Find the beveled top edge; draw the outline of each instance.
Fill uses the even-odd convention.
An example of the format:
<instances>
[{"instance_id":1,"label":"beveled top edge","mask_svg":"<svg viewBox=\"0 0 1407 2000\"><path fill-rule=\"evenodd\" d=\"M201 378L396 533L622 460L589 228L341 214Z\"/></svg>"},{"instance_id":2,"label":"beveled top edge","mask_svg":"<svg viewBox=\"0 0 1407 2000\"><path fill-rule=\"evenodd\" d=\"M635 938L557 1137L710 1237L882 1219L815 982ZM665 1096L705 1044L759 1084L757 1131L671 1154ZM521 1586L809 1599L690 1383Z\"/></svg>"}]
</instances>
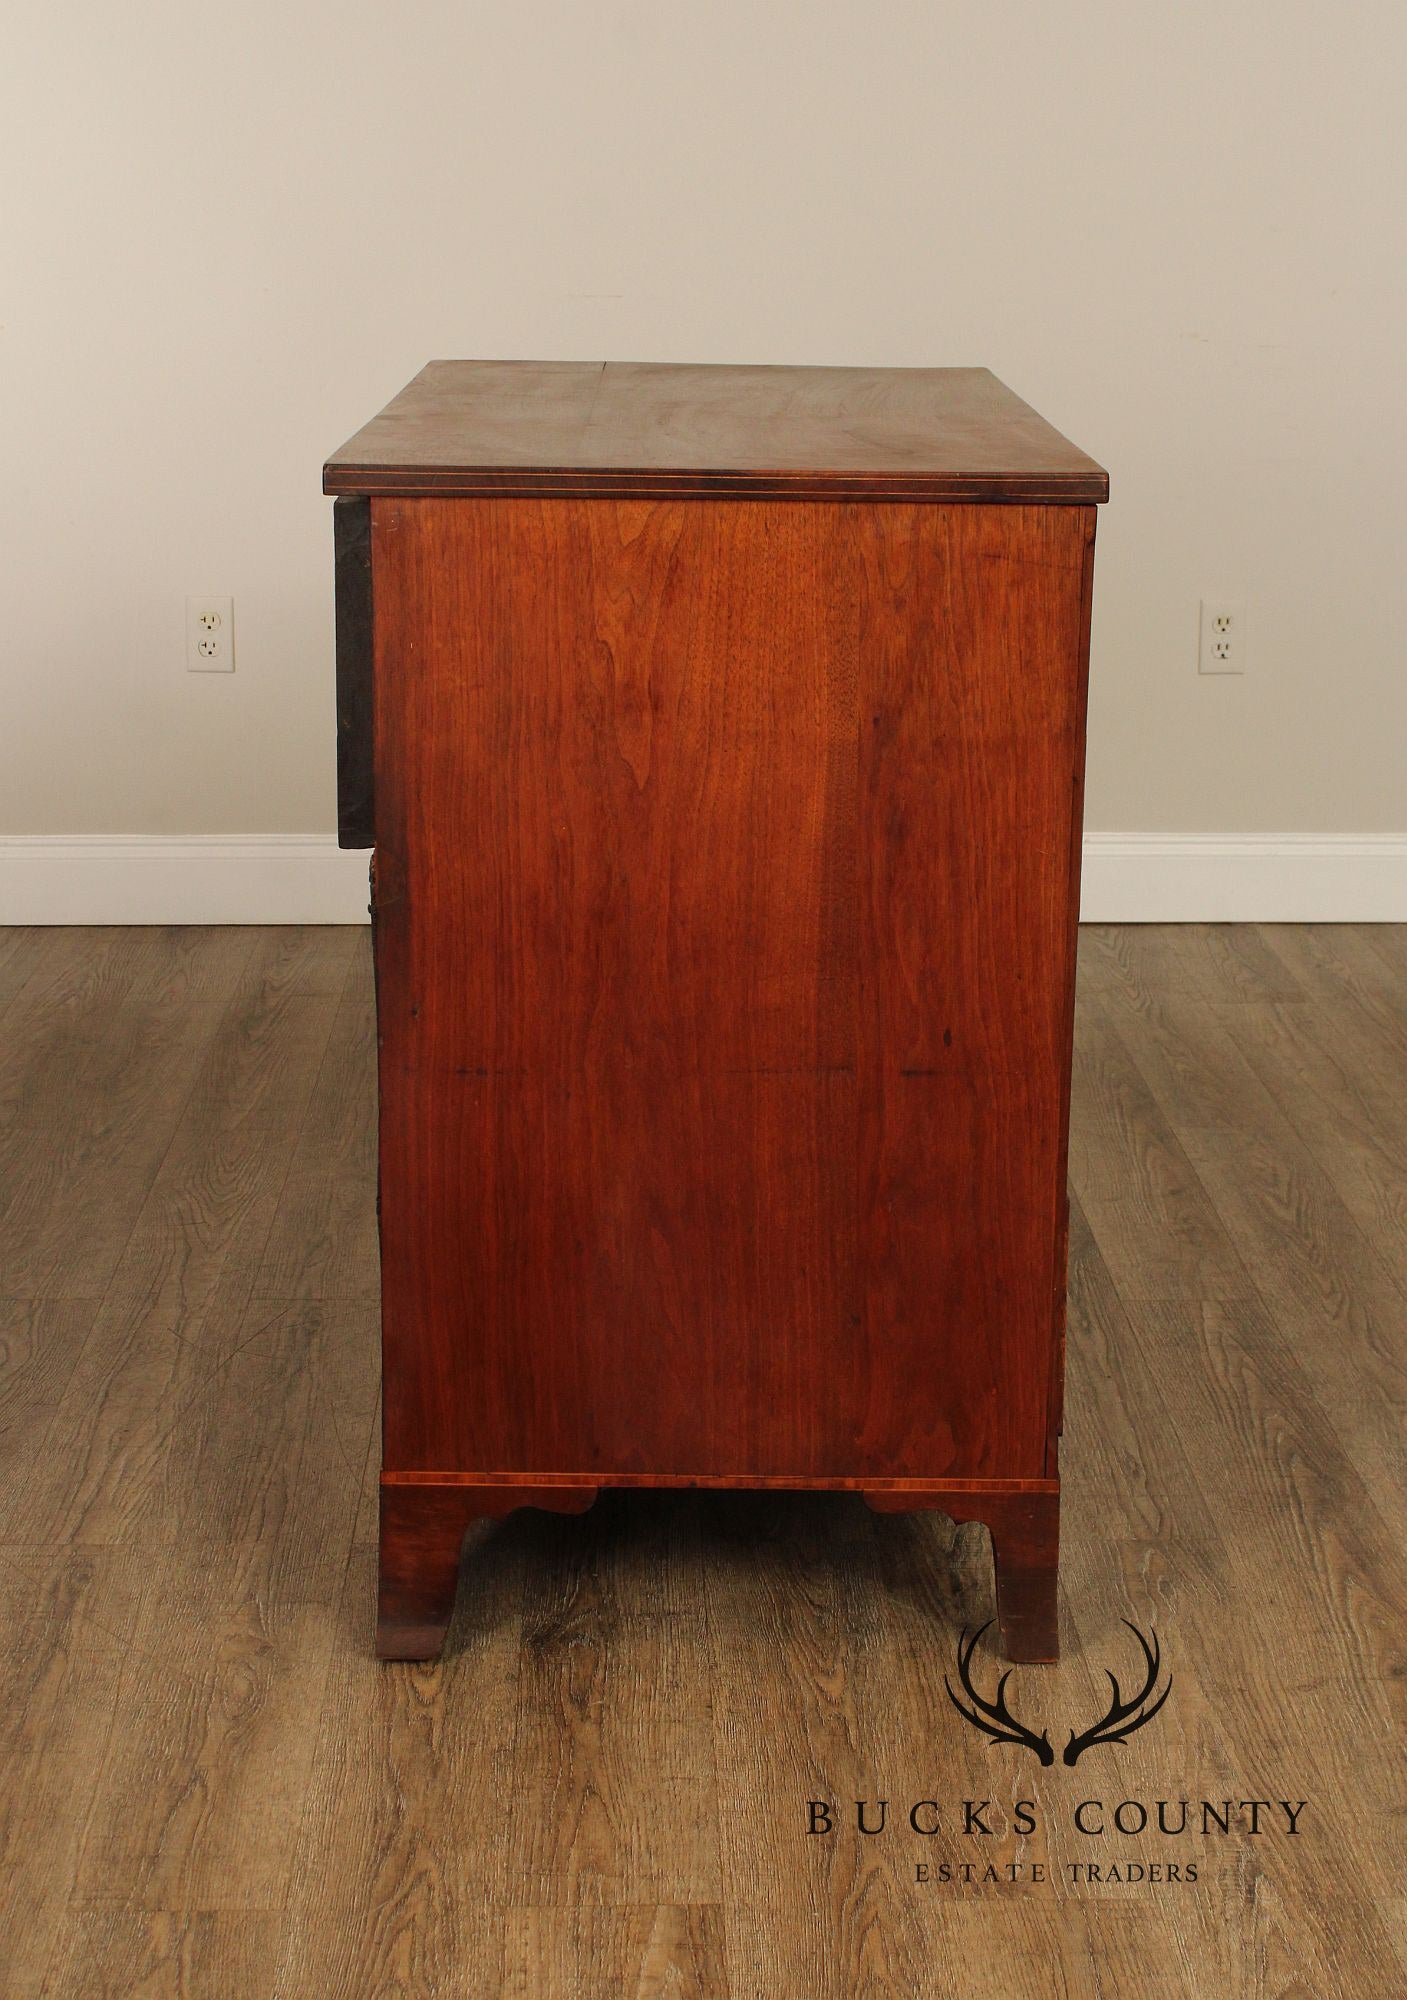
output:
<instances>
[{"instance_id":1,"label":"beveled top edge","mask_svg":"<svg viewBox=\"0 0 1407 2000\"><path fill-rule=\"evenodd\" d=\"M669 363L435 361L430 364L324 465L324 491L331 494L718 496L923 499L1096 503L1108 498L1108 474L984 368L875 368Z\"/></svg>"}]
</instances>

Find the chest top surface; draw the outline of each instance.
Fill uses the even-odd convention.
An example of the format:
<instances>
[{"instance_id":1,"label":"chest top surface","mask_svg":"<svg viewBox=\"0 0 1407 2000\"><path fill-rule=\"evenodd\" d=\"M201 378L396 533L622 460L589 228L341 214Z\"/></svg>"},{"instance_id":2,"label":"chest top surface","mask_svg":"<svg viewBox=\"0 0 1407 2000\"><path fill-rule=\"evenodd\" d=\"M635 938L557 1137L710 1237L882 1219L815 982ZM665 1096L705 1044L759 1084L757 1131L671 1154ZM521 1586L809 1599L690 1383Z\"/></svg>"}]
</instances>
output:
<instances>
[{"instance_id":1,"label":"chest top surface","mask_svg":"<svg viewBox=\"0 0 1407 2000\"><path fill-rule=\"evenodd\" d=\"M433 360L324 465L324 491L333 494L719 496L1090 503L1107 499L1108 474L984 368L886 368Z\"/></svg>"}]
</instances>

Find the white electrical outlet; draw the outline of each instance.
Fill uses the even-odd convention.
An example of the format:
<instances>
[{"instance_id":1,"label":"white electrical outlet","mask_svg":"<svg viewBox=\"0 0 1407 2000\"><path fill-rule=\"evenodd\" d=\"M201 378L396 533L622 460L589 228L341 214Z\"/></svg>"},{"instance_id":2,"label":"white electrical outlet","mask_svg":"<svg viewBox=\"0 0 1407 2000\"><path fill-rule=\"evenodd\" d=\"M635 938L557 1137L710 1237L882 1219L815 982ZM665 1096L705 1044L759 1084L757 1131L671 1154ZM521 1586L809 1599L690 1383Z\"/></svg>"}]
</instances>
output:
<instances>
[{"instance_id":1,"label":"white electrical outlet","mask_svg":"<svg viewBox=\"0 0 1407 2000\"><path fill-rule=\"evenodd\" d=\"M186 664L189 672L234 672L234 646L233 606L231 597L204 596L186 598Z\"/></svg>"},{"instance_id":2,"label":"white electrical outlet","mask_svg":"<svg viewBox=\"0 0 1407 2000\"><path fill-rule=\"evenodd\" d=\"M1246 614L1243 600L1202 599L1200 610L1199 671L1203 675L1243 674L1246 669Z\"/></svg>"}]
</instances>

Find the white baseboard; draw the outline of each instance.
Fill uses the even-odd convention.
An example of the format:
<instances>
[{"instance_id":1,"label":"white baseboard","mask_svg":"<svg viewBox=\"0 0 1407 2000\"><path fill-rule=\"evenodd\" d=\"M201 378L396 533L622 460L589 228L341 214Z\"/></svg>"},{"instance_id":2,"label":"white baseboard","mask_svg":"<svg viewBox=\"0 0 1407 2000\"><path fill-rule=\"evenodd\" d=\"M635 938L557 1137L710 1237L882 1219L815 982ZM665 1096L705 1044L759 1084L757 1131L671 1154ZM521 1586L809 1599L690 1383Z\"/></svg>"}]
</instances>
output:
<instances>
[{"instance_id":1,"label":"white baseboard","mask_svg":"<svg viewBox=\"0 0 1407 2000\"><path fill-rule=\"evenodd\" d=\"M0 836L0 924L350 924L367 922L369 855L364 851L342 851L332 836L243 834L235 835L92 835Z\"/></svg>"},{"instance_id":2,"label":"white baseboard","mask_svg":"<svg viewBox=\"0 0 1407 2000\"><path fill-rule=\"evenodd\" d=\"M341 850L330 835L157 836L135 835L0 836L0 924L341 924L366 922L368 854ZM1194 835L1090 832L1085 837L1081 916L1085 922L1407 921L1407 835Z\"/></svg>"},{"instance_id":3,"label":"white baseboard","mask_svg":"<svg viewBox=\"0 0 1407 2000\"><path fill-rule=\"evenodd\" d=\"M1176 834L1087 832L1084 839L1081 914L1084 922L1407 922L1407 834Z\"/></svg>"}]
</instances>

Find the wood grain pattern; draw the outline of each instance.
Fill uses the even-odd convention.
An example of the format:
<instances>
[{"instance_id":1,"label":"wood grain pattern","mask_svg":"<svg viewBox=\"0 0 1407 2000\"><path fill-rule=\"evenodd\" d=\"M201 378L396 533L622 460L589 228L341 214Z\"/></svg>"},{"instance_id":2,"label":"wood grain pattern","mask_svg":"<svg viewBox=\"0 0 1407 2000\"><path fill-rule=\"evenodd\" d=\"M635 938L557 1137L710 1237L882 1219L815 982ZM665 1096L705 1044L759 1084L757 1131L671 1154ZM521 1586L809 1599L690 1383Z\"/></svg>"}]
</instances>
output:
<instances>
[{"instance_id":1,"label":"wood grain pattern","mask_svg":"<svg viewBox=\"0 0 1407 2000\"><path fill-rule=\"evenodd\" d=\"M288 1172L280 1190L273 1221L264 1242L255 1288L270 1296L376 1300L380 1294L376 1215L365 1196L376 1174L376 1097L364 1087L368 1063L375 1051L376 1029L368 934L354 935L345 982L301 1124Z\"/></svg>"},{"instance_id":2,"label":"wood grain pattern","mask_svg":"<svg viewBox=\"0 0 1407 2000\"><path fill-rule=\"evenodd\" d=\"M348 1091L372 1096L374 1049L348 1029L369 1004L370 968L267 933L234 965L225 935L26 933L11 992L28 1025L1 1058L25 1105L11 1170L42 1166L48 1129L74 1131L61 1041L97 1074L119 1073L136 1016L169 979L209 998L192 1027L178 1186L202 1188L200 1240L224 1246L223 1290L178 1282L191 1232L156 1229L113 1297L85 1295L87 1214L110 1193L100 1150L53 1238L53 1289L0 1311L0 1491L21 1498L24 1539L0 1544L0 1991L10 2000L135 1993L227 2000L446 1993L849 2000L858 1993L957 2000L1101 2000L1133 1993L1169 2000L1344 2000L1407 1989L1398 1858L1407 1583L1400 1407L1384 1392L1405 1319L1386 1232L1407 1126L1393 1027L1407 1020L1407 931L1083 932L1081 1043L1100 1014L1098 1053L1077 1067L1060 1666L1015 1670L1012 1700L1044 1725L1091 1712L1105 1672L1128 1664L1122 1617L1157 1626L1177 1684L1158 1721L1121 1748L1033 1775L1043 1826L1025 1842L1001 1821L991 1851L1052 1866L1047 1885L936 1890L912 1879L917 1860L964 1859L963 1840L808 1838L806 1799L1009 1798L1028 1781L957 1719L942 1690L957 1633L994 1615L984 1533L929 1512L876 1516L853 1495L619 1493L575 1520L528 1509L470 1529L460 1602L439 1664L388 1668L373 1659L376 1329L364 1305L263 1295L261 1274L317 1267L324 1222L265 1262L251 1180L347 1173ZM1295 1842L1186 1837L1203 1877L1195 1887L1072 1883L1068 1865L1101 1855L1067 1829L1081 1797L1245 1796L1283 1787L1311 1800ZM162 1337L196 1364L127 1457L104 1455L103 1506L78 1506L68 1477L34 1477L35 1459L90 1456L84 1430L49 1435L78 1366L132 1430ZM1174 1287L1143 1155L1178 1148L1206 1198L1180 1205ZM1249 1289L1192 1295L1198 1228L1214 1281L1238 1258ZM257 1042L290 1102L279 1119L250 1072ZM222 1168L242 1105L253 1114L237 1173ZM337 1074L308 1093L321 1032ZM1095 1113L1114 1076L1131 1116Z\"/></svg>"},{"instance_id":3,"label":"wood grain pattern","mask_svg":"<svg viewBox=\"0 0 1407 2000\"><path fill-rule=\"evenodd\" d=\"M232 981L253 950L253 933L232 927L203 949L186 932L123 930L84 937L76 963L61 968L53 989L43 979L30 982L8 1009L0 1066L0 1227L5 1243L5 1289L10 1296L55 1296L60 1270L73 1297L100 1296L115 1270L175 1131ZM74 1208L84 1210L85 1226L80 1247L73 1239ZM105 1192L101 1203L88 1199L100 1170Z\"/></svg>"},{"instance_id":4,"label":"wood grain pattern","mask_svg":"<svg viewBox=\"0 0 1407 2000\"><path fill-rule=\"evenodd\" d=\"M595 1519L544 1521L534 1547L553 1550L550 1587L529 1589L525 1602L515 1735L513 1798L507 1839L516 1864L515 1900L536 1908L591 1903L617 1907L714 1903L720 1894L716 1848L703 1829L715 1817L712 1718L695 1693L706 1673L710 1634L696 1595L682 1587L698 1559L697 1503L684 1495L644 1512L621 1496L607 1496L600 1511L617 1522L614 1558L603 1565L592 1560ZM558 1810L544 1819L532 1803L546 1793L558 1800Z\"/></svg>"},{"instance_id":5,"label":"wood grain pattern","mask_svg":"<svg viewBox=\"0 0 1407 2000\"><path fill-rule=\"evenodd\" d=\"M375 1350L371 1314L255 1299L247 1309L247 1332L175 1415L180 1447L167 1447L161 1524L166 1530L160 1587L144 1594L105 1752L88 1775L84 1842L73 1885L80 1901L101 1904L118 1878L135 1908L275 1909L289 1875L315 1746L351 1523L357 1513L374 1420ZM192 1630L205 1635L200 1649L186 1644ZM155 1527L140 1546L161 1546Z\"/></svg>"},{"instance_id":6,"label":"wood grain pattern","mask_svg":"<svg viewBox=\"0 0 1407 2000\"><path fill-rule=\"evenodd\" d=\"M1046 1472L1070 950L1068 896L1089 510L407 501L376 502L383 1265L387 1471L842 1478L1040 1477Z\"/></svg>"},{"instance_id":7,"label":"wood grain pattern","mask_svg":"<svg viewBox=\"0 0 1407 2000\"><path fill-rule=\"evenodd\" d=\"M46 1968L61 1936L84 1843L93 1779L106 1754L123 1678L129 1668L142 1595L143 1567L130 1552L93 1551L61 1544L56 1537L43 1544L0 1550L0 1857L0 1992L24 2000L44 1990Z\"/></svg>"},{"instance_id":8,"label":"wood grain pattern","mask_svg":"<svg viewBox=\"0 0 1407 2000\"><path fill-rule=\"evenodd\" d=\"M1259 1297L1271 1308L1344 1437L1381 1478L1394 1481L1400 1470L1402 1429L1407 1417L1407 1361L1400 1333L1407 1315L1407 1287L1373 1236L1359 1228L1313 1149L1305 1143L1285 1105L1293 1094L1303 1106L1308 1094L1283 1054L1273 1073L1249 1063L1241 1048L1252 1020L1273 1005L1277 1016L1292 1003L1277 1000L1226 1008L1183 997L1187 987L1160 980L1145 967L1148 999L1141 1016L1135 1060L1128 1029L1107 1022L1102 1040L1122 1040L1126 1074L1136 1073L1150 1119L1151 1151L1181 1157L1187 1216L1198 1210L1207 1220L1199 1230L1204 1297ZM1105 1223L1109 1210L1086 1204L1101 1248L1112 1262L1123 1253ZM1353 1097L1346 1093L1335 1155L1347 1164L1353 1131ZM1386 1147L1376 1175L1390 1185L1394 1174L1392 1149ZM1196 1296L1195 1262L1189 1258L1184 1296ZM1284 988L1285 969L1273 961L1271 991ZM1212 1272L1225 1267L1228 1283L1214 1282ZM1240 1276L1223 1260L1234 1255Z\"/></svg>"},{"instance_id":9,"label":"wood grain pattern","mask_svg":"<svg viewBox=\"0 0 1407 2000\"><path fill-rule=\"evenodd\" d=\"M878 1513L909 1513L924 1505L937 1505L957 1523L978 1520L989 1526L992 1541L998 1629L1004 1658L1018 1663L1055 1661L1059 1652L1057 1595L1059 1540L1059 1490L1053 1479L1044 1491L965 1493L951 1490L920 1498L913 1490L865 1491L867 1504Z\"/></svg>"},{"instance_id":10,"label":"wood grain pattern","mask_svg":"<svg viewBox=\"0 0 1407 2000\"><path fill-rule=\"evenodd\" d=\"M98 1309L98 1300L0 1300L0 1518L13 1521L43 1470L45 1436L75 1368Z\"/></svg>"},{"instance_id":11,"label":"wood grain pattern","mask_svg":"<svg viewBox=\"0 0 1407 2000\"><path fill-rule=\"evenodd\" d=\"M568 1513L582 1512L596 1499L595 1487L467 1484L407 1485L383 1481L381 1489L380 1548L377 1649L382 1658L409 1660L433 1659L442 1646L454 1608L461 1546L471 1519L500 1517L520 1507L537 1506Z\"/></svg>"},{"instance_id":12,"label":"wood grain pattern","mask_svg":"<svg viewBox=\"0 0 1407 2000\"><path fill-rule=\"evenodd\" d=\"M327 494L558 495L839 498L1088 503L1108 498L1108 475L983 368L858 368L612 363L433 361L368 425L330 457L323 471Z\"/></svg>"},{"instance_id":13,"label":"wood grain pattern","mask_svg":"<svg viewBox=\"0 0 1407 2000\"><path fill-rule=\"evenodd\" d=\"M1252 1281L1176 1132L1171 1131L1124 1040L1104 1009L1081 1002L1077 1016L1070 1171L1103 1254L1126 1297L1243 1297L1252 1292Z\"/></svg>"},{"instance_id":14,"label":"wood grain pattern","mask_svg":"<svg viewBox=\"0 0 1407 2000\"><path fill-rule=\"evenodd\" d=\"M578 1908L514 1912L507 1925L502 2000L537 2000L544 1994L571 1993L585 2000L700 2000L726 2000L729 1991L725 1963L723 1912L710 1905L660 1905L615 1909Z\"/></svg>"},{"instance_id":15,"label":"wood grain pattern","mask_svg":"<svg viewBox=\"0 0 1407 2000\"><path fill-rule=\"evenodd\" d=\"M299 1840L289 1883L289 1937L273 1986L279 2000L303 2000L310 1994L428 1993L470 1983L492 1994L499 1979L513 1862L506 1831L514 1793L516 1699L521 1663L525 1566L535 1555L520 1529L546 1517L521 1515L472 1533L475 1588L461 1592L443 1666L387 1668L374 1654L375 1540L354 1546L345 1574L319 1732L304 1804L291 1814ZM374 1529L374 1510L362 1524L370 1537Z\"/></svg>"},{"instance_id":16,"label":"wood grain pattern","mask_svg":"<svg viewBox=\"0 0 1407 2000\"><path fill-rule=\"evenodd\" d=\"M56 1951L50 1992L84 1996L92 2000L203 2000L203 1996L244 1995L264 1991L269 1968L278 1962L285 1923L281 1913L188 1910L152 1912L102 1908L78 1912L64 1923Z\"/></svg>"}]
</instances>

